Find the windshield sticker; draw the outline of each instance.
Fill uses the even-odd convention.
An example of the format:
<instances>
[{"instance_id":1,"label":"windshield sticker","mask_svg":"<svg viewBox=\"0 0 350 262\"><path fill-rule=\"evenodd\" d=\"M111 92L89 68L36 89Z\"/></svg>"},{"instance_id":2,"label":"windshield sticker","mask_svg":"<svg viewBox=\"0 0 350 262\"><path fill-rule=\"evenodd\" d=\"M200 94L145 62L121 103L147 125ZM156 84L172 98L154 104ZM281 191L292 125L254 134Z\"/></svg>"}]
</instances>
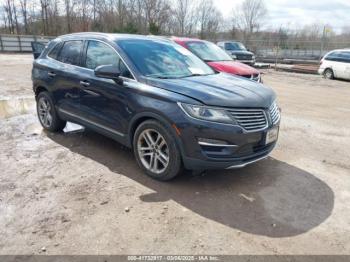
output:
<instances>
[{"instance_id":1,"label":"windshield sticker","mask_svg":"<svg viewBox=\"0 0 350 262\"><path fill-rule=\"evenodd\" d=\"M200 74L201 75L206 73L202 70L203 69L198 68L189 67L188 70L193 74Z\"/></svg>"}]
</instances>

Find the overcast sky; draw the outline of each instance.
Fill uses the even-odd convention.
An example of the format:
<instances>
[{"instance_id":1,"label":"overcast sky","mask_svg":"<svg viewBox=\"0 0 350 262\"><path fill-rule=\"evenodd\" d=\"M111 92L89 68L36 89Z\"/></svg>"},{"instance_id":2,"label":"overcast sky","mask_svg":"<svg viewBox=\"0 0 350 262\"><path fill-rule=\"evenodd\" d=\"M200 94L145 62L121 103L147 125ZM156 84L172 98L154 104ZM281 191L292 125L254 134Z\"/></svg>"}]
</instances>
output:
<instances>
[{"instance_id":1,"label":"overcast sky","mask_svg":"<svg viewBox=\"0 0 350 262\"><path fill-rule=\"evenodd\" d=\"M316 22L322 24L329 24L333 26L335 31L340 31L345 26L350 26L350 0L264 0L269 13L267 21L270 27L280 27L280 25L287 25L289 22L291 28L300 25L311 24ZM213 0L217 7L221 10L225 17L232 15L231 10L244 1L242 0Z\"/></svg>"}]
</instances>

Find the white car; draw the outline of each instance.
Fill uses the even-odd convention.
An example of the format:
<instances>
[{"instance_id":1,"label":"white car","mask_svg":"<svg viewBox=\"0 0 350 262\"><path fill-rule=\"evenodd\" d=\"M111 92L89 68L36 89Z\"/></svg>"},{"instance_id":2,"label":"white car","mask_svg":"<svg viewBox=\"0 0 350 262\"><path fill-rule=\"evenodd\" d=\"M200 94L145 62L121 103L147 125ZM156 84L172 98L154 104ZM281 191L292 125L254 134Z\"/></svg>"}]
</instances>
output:
<instances>
[{"instance_id":1,"label":"white car","mask_svg":"<svg viewBox=\"0 0 350 262\"><path fill-rule=\"evenodd\" d=\"M328 53L321 59L320 63L320 67L318 71L318 73L328 79L335 79L333 78L345 79L350 80L350 49L343 49L339 50L335 50Z\"/></svg>"}]
</instances>

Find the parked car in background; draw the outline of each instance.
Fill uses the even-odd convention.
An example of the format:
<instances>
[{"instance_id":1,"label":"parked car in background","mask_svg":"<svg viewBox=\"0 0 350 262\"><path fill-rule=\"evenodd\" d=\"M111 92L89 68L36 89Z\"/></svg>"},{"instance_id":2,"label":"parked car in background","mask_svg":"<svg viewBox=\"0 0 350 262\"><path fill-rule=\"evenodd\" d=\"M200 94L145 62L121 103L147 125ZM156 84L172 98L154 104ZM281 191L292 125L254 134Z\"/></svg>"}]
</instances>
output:
<instances>
[{"instance_id":1,"label":"parked car in background","mask_svg":"<svg viewBox=\"0 0 350 262\"><path fill-rule=\"evenodd\" d=\"M205 62L212 68L216 71L223 72L247 78L258 82L262 82L262 80L260 72L254 68L248 65L235 61L225 52L216 45L210 42L198 39L173 37L171 39L182 46L188 49L197 56Z\"/></svg>"},{"instance_id":2,"label":"parked car in background","mask_svg":"<svg viewBox=\"0 0 350 262\"><path fill-rule=\"evenodd\" d=\"M61 131L68 121L75 122L112 138L133 150L137 162L147 175L160 180L168 180L179 174L184 166L188 170L225 169L242 167L267 157L277 143L280 119L280 114L274 91L263 85L227 74L217 73L190 51L168 40L144 36L96 33L78 33L59 37L51 42L34 62L32 71L33 89L36 97L38 118L44 129L54 132Z\"/></svg>"},{"instance_id":3,"label":"parked car in background","mask_svg":"<svg viewBox=\"0 0 350 262\"><path fill-rule=\"evenodd\" d=\"M228 53L233 59L243 63L248 64L253 66L255 63L255 57L254 53L249 51L242 43L234 41L221 41L223 42L218 42L217 45Z\"/></svg>"},{"instance_id":4,"label":"parked car in background","mask_svg":"<svg viewBox=\"0 0 350 262\"><path fill-rule=\"evenodd\" d=\"M350 80L350 49L343 49L339 50L335 50L328 53L321 59L319 68L318 73L328 79L335 79L333 78L345 79Z\"/></svg>"}]
</instances>

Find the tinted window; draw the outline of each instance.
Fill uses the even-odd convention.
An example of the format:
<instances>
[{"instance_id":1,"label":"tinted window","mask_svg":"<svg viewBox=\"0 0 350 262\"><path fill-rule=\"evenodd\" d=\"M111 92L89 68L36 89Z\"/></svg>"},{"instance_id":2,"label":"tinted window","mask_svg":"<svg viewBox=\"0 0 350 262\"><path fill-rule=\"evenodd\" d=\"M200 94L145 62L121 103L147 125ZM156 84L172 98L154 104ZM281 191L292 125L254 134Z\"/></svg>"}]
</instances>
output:
<instances>
[{"instance_id":1,"label":"tinted window","mask_svg":"<svg viewBox=\"0 0 350 262\"><path fill-rule=\"evenodd\" d=\"M59 43L55 45L53 49L49 52L48 56L54 59L57 59L58 54L61 48L61 43Z\"/></svg>"},{"instance_id":2,"label":"tinted window","mask_svg":"<svg viewBox=\"0 0 350 262\"><path fill-rule=\"evenodd\" d=\"M65 42L62 48L58 57L58 60L64 63L70 64L73 65L79 65L80 55L82 49L83 43L82 41L68 41L66 42Z\"/></svg>"},{"instance_id":3,"label":"tinted window","mask_svg":"<svg viewBox=\"0 0 350 262\"><path fill-rule=\"evenodd\" d=\"M232 59L228 54L215 44L207 42L199 42L195 41L197 42L191 42L187 43L188 48L195 54L203 60L207 62L214 61L232 61Z\"/></svg>"},{"instance_id":4,"label":"tinted window","mask_svg":"<svg viewBox=\"0 0 350 262\"><path fill-rule=\"evenodd\" d=\"M228 50L239 50L246 51L246 49L243 44L242 44L238 42L227 42L229 43L225 43L225 49Z\"/></svg>"},{"instance_id":5,"label":"tinted window","mask_svg":"<svg viewBox=\"0 0 350 262\"><path fill-rule=\"evenodd\" d=\"M350 52L341 52L339 55L340 58L342 62L350 63Z\"/></svg>"},{"instance_id":6,"label":"tinted window","mask_svg":"<svg viewBox=\"0 0 350 262\"><path fill-rule=\"evenodd\" d=\"M89 41L86 54L85 67L86 67L93 70L97 67L103 65L113 65L119 68L121 75L125 77L132 78L132 75L118 55L114 49L103 43L98 41Z\"/></svg>"},{"instance_id":7,"label":"tinted window","mask_svg":"<svg viewBox=\"0 0 350 262\"><path fill-rule=\"evenodd\" d=\"M335 52L333 52L329 54L324 58L327 60L336 61L339 57L339 52L337 51Z\"/></svg>"},{"instance_id":8,"label":"tinted window","mask_svg":"<svg viewBox=\"0 0 350 262\"><path fill-rule=\"evenodd\" d=\"M119 57L115 51L108 46L100 42L96 41L89 41L87 50L86 55L86 59L85 66L90 69L94 69L99 66L102 65L113 65L118 66L119 62Z\"/></svg>"},{"instance_id":9,"label":"tinted window","mask_svg":"<svg viewBox=\"0 0 350 262\"><path fill-rule=\"evenodd\" d=\"M339 62L350 63L350 52L348 51L334 51L326 56L325 59L326 60Z\"/></svg>"},{"instance_id":10,"label":"tinted window","mask_svg":"<svg viewBox=\"0 0 350 262\"><path fill-rule=\"evenodd\" d=\"M129 58L143 75L151 77L166 78L176 78L185 77L193 75L197 75L214 74L214 71L198 58L189 51L181 46L167 41L133 39L131 40L119 40L118 44L123 50Z\"/></svg>"}]
</instances>

